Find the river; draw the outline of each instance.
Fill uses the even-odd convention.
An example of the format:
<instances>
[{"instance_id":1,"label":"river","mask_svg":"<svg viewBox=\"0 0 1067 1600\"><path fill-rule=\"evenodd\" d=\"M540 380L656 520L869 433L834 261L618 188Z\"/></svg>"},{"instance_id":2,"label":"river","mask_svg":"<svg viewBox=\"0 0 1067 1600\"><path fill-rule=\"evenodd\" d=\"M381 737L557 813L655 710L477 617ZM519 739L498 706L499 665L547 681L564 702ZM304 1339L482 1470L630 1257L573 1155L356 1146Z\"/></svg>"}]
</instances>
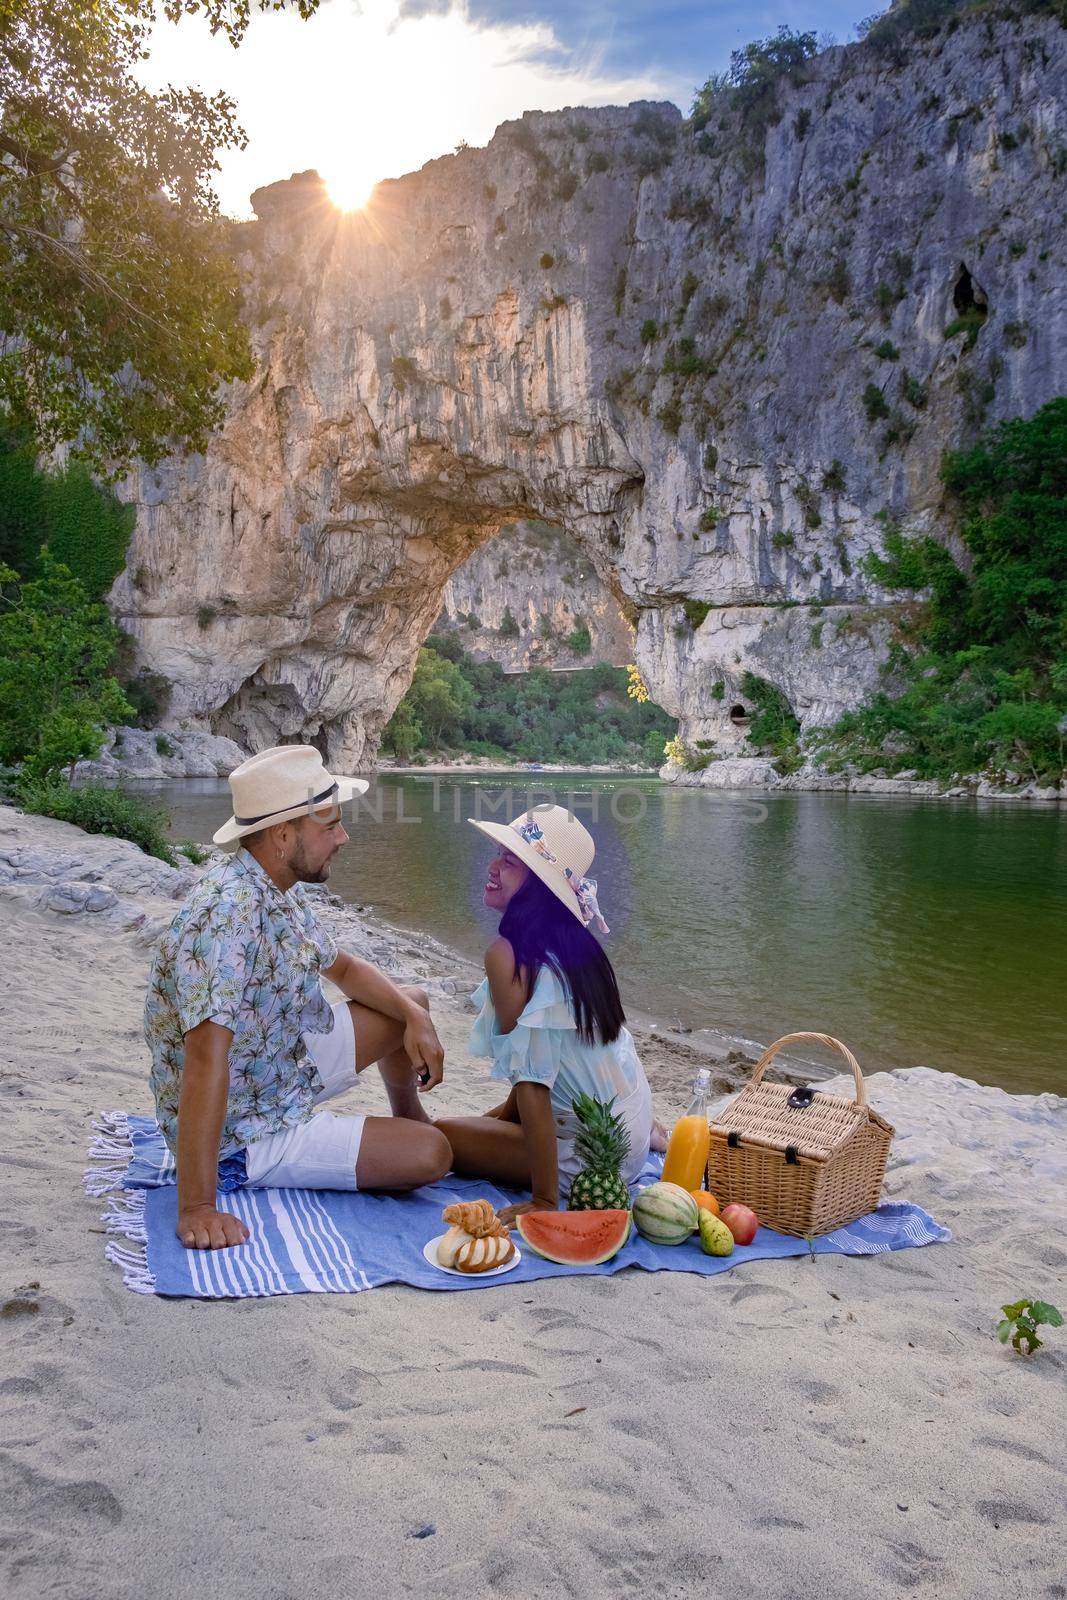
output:
<instances>
[{"instance_id":1,"label":"river","mask_svg":"<svg viewBox=\"0 0 1067 1600\"><path fill-rule=\"evenodd\" d=\"M660 784L655 778L529 775L533 799L572 804L596 836L601 905L612 930L607 942L627 1006L666 1021L763 1042L800 1028L828 1032L848 1042L865 1069L930 1065L1015 1091L1067 1091L1067 818L1062 809L844 794L786 793L732 797ZM480 774L432 777L383 774L345 818L353 841L336 858L329 883L336 892L401 927L422 929L478 960L495 924L480 902L490 844L463 820L498 803L510 783L513 815L529 803L525 777ZM230 812L228 789L221 779L139 784L171 809L174 836L206 841Z\"/></svg>"}]
</instances>

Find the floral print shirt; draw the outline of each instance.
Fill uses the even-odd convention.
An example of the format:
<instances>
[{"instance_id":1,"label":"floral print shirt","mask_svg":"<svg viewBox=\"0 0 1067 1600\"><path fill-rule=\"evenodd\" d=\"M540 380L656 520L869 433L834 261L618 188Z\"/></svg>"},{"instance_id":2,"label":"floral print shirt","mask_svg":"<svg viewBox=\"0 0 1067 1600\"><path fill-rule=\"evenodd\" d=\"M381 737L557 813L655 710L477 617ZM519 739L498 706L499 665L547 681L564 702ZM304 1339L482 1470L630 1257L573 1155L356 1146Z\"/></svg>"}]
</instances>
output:
<instances>
[{"instance_id":1,"label":"floral print shirt","mask_svg":"<svg viewBox=\"0 0 1067 1600\"><path fill-rule=\"evenodd\" d=\"M175 1153L185 1033L209 1019L234 1032L229 1054L230 1083L219 1158L230 1156L255 1139L308 1120L323 1085L301 1035L333 1030L333 1011L320 986L320 972L332 966L339 954L333 938L320 926L300 884L283 893L247 849L240 848L228 862L208 872L191 892L161 940L151 967L145 1010L145 1035L152 1057L151 1079L160 1127L170 1149Z\"/></svg>"}]
</instances>

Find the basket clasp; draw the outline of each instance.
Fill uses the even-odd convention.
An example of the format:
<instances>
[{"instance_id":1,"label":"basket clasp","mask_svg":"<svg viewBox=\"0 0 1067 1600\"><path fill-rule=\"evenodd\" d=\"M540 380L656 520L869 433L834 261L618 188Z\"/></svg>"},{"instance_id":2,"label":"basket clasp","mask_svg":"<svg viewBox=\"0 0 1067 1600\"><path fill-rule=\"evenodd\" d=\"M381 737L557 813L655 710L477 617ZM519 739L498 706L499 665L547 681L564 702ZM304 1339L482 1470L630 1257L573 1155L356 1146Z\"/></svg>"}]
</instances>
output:
<instances>
[{"instance_id":1,"label":"basket clasp","mask_svg":"<svg viewBox=\"0 0 1067 1600\"><path fill-rule=\"evenodd\" d=\"M789 1097L786 1103L791 1109L805 1109L811 1105L816 1089L811 1085L797 1086Z\"/></svg>"}]
</instances>

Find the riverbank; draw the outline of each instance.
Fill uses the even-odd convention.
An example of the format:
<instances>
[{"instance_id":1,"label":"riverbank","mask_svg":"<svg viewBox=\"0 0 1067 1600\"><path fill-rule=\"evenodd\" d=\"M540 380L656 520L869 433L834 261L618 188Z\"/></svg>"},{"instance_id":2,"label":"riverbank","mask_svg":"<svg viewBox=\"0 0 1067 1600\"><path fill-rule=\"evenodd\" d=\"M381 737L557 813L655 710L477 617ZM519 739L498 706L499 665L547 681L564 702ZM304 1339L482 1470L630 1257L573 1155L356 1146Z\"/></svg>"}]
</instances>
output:
<instances>
[{"instance_id":1,"label":"riverbank","mask_svg":"<svg viewBox=\"0 0 1067 1600\"><path fill-rule=\"evenodd\" d=\"M663 781L673 785L719 791L801 791L883 796L896 795L922 798L991 800L1042 804L1067 802L1067 782L1047 786L1016 774L1013 782L997 783L979 774L959 775L951 782L922 779L913 774L892 776L854 771L832 772L809 762L793 773L780 774L769 757L724 757L697 771L686 771L670 763L657 774Z\"/></svg>"},{"instance_id":2,"label":"riverbank","mask_svg":"<svg viewBox=\"0 0 1067 1600\"><path fill-rule=\"evenodd\" d=\"M0 1569L10 1595L183 1600L192 1582L259 1600L315 1600L323 1593L605 1597L732 1593L876 1600L906 1591L935 1600L984 1600L1016 1587L1051 1598L1060 1582L1067 1340L1058 1329L1029 1363L993 1340L1000 1304L1029 1293L1065 1306L1067 1102L1052 1095L1011 1095L923 1068L869 1078L869 1098L898 1128L885 1192L923 1205L954 1232L952 1243L897 1255L756 1263L716 1279L629 1273L440 1297L395 1287L358 1295L205 1303L131 1295L104 1259L100 1203L84 1199L80 1180L93 1117L106 1108L151 1111L140 1016L152 943L201 869L167 867L126 844L0 807L0 973L5 999L0 1071L6 1130L0 1255L3 1435ZM448 1056L439 1114L473 1111L490 1099L483 1066L466 1054L472 969L431 939L395 932L323 897L322 914L349 947L429 990ZM659 1111L673 1114L693 1068L681 1040L641 1043ZM383 1110L381 1086L370 1080L350 1097L351 1109Z\"/></svg>"}]
</instances>

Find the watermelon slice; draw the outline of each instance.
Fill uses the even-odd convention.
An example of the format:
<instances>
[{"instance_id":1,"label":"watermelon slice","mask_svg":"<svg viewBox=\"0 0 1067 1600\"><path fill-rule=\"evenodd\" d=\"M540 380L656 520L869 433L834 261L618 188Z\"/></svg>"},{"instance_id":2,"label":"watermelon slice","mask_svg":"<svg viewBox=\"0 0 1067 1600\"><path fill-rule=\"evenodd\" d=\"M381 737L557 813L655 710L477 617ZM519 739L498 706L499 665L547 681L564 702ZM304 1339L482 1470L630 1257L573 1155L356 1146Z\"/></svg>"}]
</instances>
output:
<instances>
[{"instance_id":1,"label":"watermelon slice","mask_svg":"<svg viewBox=\"0 0 1067 1600\"><path fill-rule=\"evenodd\" d=\"M532 1212L520 1215L514 1222L525 1244L538 1256L560 1264L583 1266L602 1264L612 1259L629 1237L632 1213L622 1209L607 1210Z\"/></svg>"}]
</instances>

